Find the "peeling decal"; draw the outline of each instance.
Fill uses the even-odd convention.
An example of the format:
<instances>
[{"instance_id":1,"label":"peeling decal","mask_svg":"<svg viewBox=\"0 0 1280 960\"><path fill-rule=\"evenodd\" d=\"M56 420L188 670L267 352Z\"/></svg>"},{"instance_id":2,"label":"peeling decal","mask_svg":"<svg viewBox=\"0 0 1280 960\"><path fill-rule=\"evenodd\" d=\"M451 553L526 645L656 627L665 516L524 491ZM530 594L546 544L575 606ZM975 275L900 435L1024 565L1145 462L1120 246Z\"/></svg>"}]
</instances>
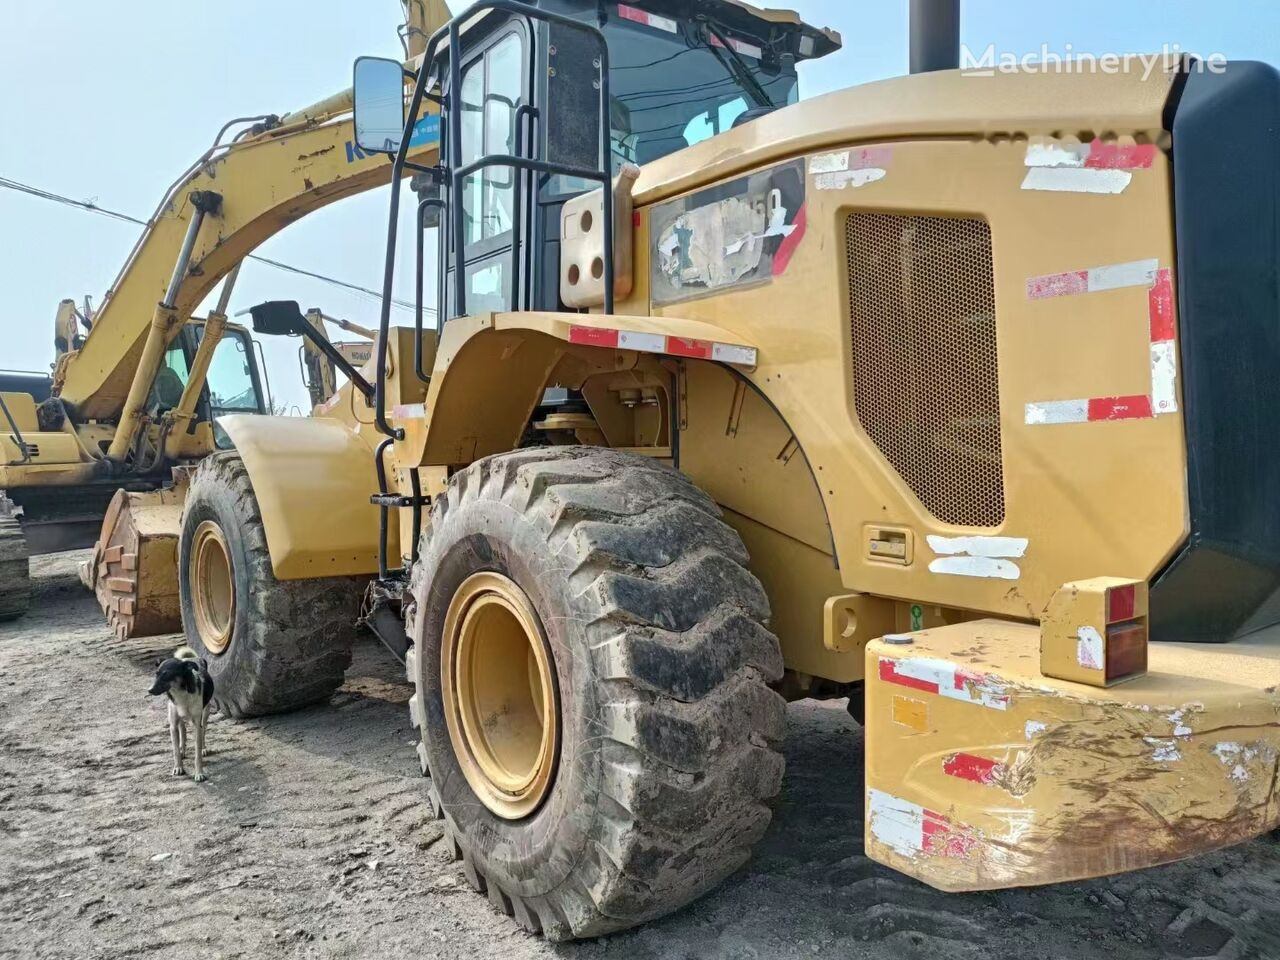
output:
<instances>
[{"instance_id":1,"label":"peeling decal","mask_svg":"<svg viewBox=\"0 0 1280 960\"><path fill-rule=\"evenodd\" d=\"M651 216L651 296L655 303L668 304L767 280L784 270L803 232L803 209L805 197L804 160L796 160L656 206Z\"/></svg>"},{"instance_id":2,"label":"peeling decal","mask_svg":"<svg viewBox=\"0 0 1280 960\"><path fill-rule=\"evenodd\" d=\"M1030 278L1027 282L1027 297L1032 300L1038 300L1140 286L1151 287L1156 284L1159 272L1158 260L1150 259L1083 270Z\"/></svg>"},{"instance_id":3,"label":"peeling decal","mask_svg":"<svg viewBox=\"0 0 1280 960\"><path fill-rule=\"evenodd\" d=\"M956 556L935 559L930 563L929 570L936 574L1009 580L1020 580L1020 566L1008 560L979 557Z\"/></svg>"},{"instance_id":4,"label":"peeling decal","mask_svg":"<svg viewBox=\"0 0 1280 960\"><path fill-rule=\"evenodd\" d=\"M1025 163L1029 169L1022 185L1023 190L1102 194L1120 194L1131 184L1134 170L1152 168L1157 154L1156 145L1135 143L1131 141L1108 144L1096 139L1090 143L1049 138L1037 138L1028 145Z\"/></svg>"},{"instance_id":5,"label":"peeling decal","mask_svg":"<svg viewBox=\"0 0 1280 960\"><path fill-rule=\"evenodd\" d=\"M983 676L966 671L947 661L931 658L911 658L897 659L882 656L879 660L878 675L881 681L997 710L1007 710L1010 700L1005 687Z\"/></svg>"},{"instance_id":6,"label":"peeling decal","mask_svg":"<svg viewBox=\"0 0 1280 960\"><path fill-rule=\"evenodd\" d=\"M860 169L817 174L814 179L814 185L819 190L841 190L847 188L858 188L884 179L887 173L884 169L874 168Z\"/></svg>"},{"instance_id":7,"label":"peeling decal","mask_svg":"<svg viewBox=\"0 0 1280 960\"><path fill-rule=\"evenodd\" d=\"M929 545L934 554L945 556L966 554L976 557L1001 558L1023 558L1030 543L1026 538L974 536L956 537L946 537L931 535L926 538Z\"/></svg>"},{"instance_id":8,"label":"peeling decal","mask_svg":"<svg viewBox=\"0 0 1280 960\"><path fill-rule=\"evenodd\" d=\"M1044 722L1033 720L1028 720L1025 725L1024 730L1024 738L1029 741L1033 739L1038 735L1046 731L1047 726Z\"/></svg>"},{"instance_id":9,"label":"peeling decal","mask_svg":"<svg viewBox=\"0 0 1280 960\"><path fill-rule=\"evenodd\" d=\"M720 362L749 366L754 366L757 362L757 352L755 348L737 345L720 343L712 344L711 359Z\"/></svg>"},{"instance_id":10,"label":"peeling decal","mask_svg":"<svg viewBox=\"0 0 1280 960\"><path fill-rule=\"evenodd\" d=\"M1098 289L1116 289L1120 286L1137 286L1139 278L1150 278L1147 321L1150 339L1149 358L1152 392L1148 395L1122 396L1033 402L1025 404L1024 421L1028 426L1120 420L1148 419L1177 411L1176 313L1171 269L1158 267L1157 261L1140 261L1099 270L1104 271ZM1073 284L1081 286L1080 275L1091 275L1096 271L1084 271L1072 281L1061 280L1066 274L1030 279L1028 283L1028 296L1034 300L1080 292L1094 292L1086 276L1083 290L1067 289Z\"/></svg>"},{"instance_id":11,"label":"peeling decal","mask_svg":"<svg viewBox=\"0 0 1280 960\"><path fill-rule=\"evenodd\" d=\"M1003 769L1003 764L993 760L966 753L956 753L945 757L943 763L943 771L946 775L984 785L990 785L995 783Z\"/></svg>"},{"instance_id":12,"label":"peeling decal","mask_svg":"<svg viewBox=\"0 0 1280 960\"><path fill-rule=\"evenodd\" d=\"M892 148L887 146L873 146L832 152L814 155L809 162L809 173L820 174L869 169L878 169L882 171L889 166L892 156Z\"/></svg>"},{"instance_id":13,"label":"peeling decal","mask_svg":"<svg viewBox=\"0 0 1280 960\"><path fill-rule=\"evenodd\" d=\"M1173 733L1175 737L1184 739L1190 737L1193 732L1191 728L1182 722L1186 712L1183 708L1168 715L1167 719L1174 726Z\"/></svg>"},{"instance_id":14,"label":"peeling decal","mask_svg":"<svg viewBox=\"0 0 1280 960\"><path fill-rule=\"evenodd\" d=\"M979 837L968 828L955 823L944 815L879 790L868 788L867 801L868 827L872 837L902 856L912 858L923 854L951 858L968 858L979 842Z\"/></svg>"},{"instance_id":15,"label":"peeling decal","mask_svg":"<svg viewBox=\"0 0 1280 960\"><path fill-rule=\"evenodd\" d=\"M1149 169L1153 166L1157 153L1157 147L1153 144L1138 144L1130 139L1126 142L1106 143L1096 137L1092 142L1084 143L1076 139L1060 140L1053 138L1035 138L1028 145L1025 164L1028 168L1116 170Z\"/></svg>"},{"instance_id":16,"label":"peeling decal","mask_svg":"<svg viewBox=\"0 0 1280 960\"><path fill-rule=\"evenodd\" d=\"M1028 171L1022 185L1023 190L1032 191L1114 195L1123 194L1132 181L1133 174L1124 170L1108 170L1036 167Z\"/></svg>"},{"instance_id":17,"label":"peeling decal","mask_svg":"<svg viewBox=\"0 0 1280 960\"><path fill-rule=\"evenodd\" d=\"M392 407L392 417L399 420L420 419L425 419L426 415L425 405L421 403L416 404L396 405Z\"/></svg>"},{"instance_id":18,"label":"peeling decal","mask_svg":"<svg viewBox=\"0 0 1280 960\"><path fill-rule=\"evenodd\" d=\"M786 220L787 211L781 207L775 207L770 210L768 227L762 233L743 236L729 243L725 248L726 257L739 253L747 245L773 237L789 237L797 228L794 223L788 224Z\"/></svg>"},{"instance_id":19,"label":"peeling decal","mask_svg":"<svg viewBox=\"0 0 1280 960\"><path fill-rule=\"evenodd\" d=\"M1274 775L1277 754L1274 746L1265 741L1257 741L1251 744L1244 744L1233 741L1224 741L1216 744L1212 752L1224 766L1229 768L1228 775L1232 781L1243 785L1251 776L1248 764L1259 763L1268 775Z\"/></svg>"},{"instance_id":20,"label":"peeling decal","mask_svg":"<svg viewBox=\"0 0 1280 960\"><path fill-rule=\"evenodd\" d=\"M845 171L850 168L850 155L848 150L813 155L809 161L809 173L815 174Z\"/></svg>"},{"instance_id":21,"label":"peeling decal","mask_svg":"<svg viewBox=\"0 0 1280 960\"><path fill-rule=\"evenodd\" d=\"M967 537L944 537L931 535L927 538L930 548L941 557L930 563L930 571L938 574L1014 580L1020 579L1020 567L1010 559L1024 557L1030 542L1025 538L971 536Z\"/></svg>"},{"instance_id":22,"label":"peeling decal","mask_svg":"<svg viewBox=\"0 0 1280 960\"><path fill-rule=\"evenodd\" d=\"M1176 740L1147 737L1143 737L1144 742L1153 747L1152 760L1161 763L1170 763L1182 760Z\"/></svg>"},{"instance_id":23,"label":"peeling decal","mask_svg":"<svg viewBox=\"0 0 1280 960\"><path fill-rule=\"evenodd\" d=\"M1076 657L1078 665L1085 669L1100 670L1105 669L1104 650L1104 641L1098 630L1091 626L1083 626L1077 629L1077 652Z\"/></svg>"}]
</instances>

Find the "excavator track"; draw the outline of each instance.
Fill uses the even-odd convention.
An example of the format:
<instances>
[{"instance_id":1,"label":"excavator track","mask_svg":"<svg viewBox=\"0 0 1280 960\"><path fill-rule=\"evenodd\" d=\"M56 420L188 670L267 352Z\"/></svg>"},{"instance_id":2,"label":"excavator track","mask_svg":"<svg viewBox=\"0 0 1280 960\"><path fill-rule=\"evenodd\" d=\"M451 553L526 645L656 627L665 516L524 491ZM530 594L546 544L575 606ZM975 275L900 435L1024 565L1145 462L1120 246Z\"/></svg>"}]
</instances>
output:
<instances>
[{"instance_id":1,"label":"excavator track","mask_svg":"<svg viewBox=\"0 0 1280 960\"><path fill-rule=\"evenodd\" d=\"M30 583L28 553L26 539L17 518L0 517L0 622L17 619L27 611L30 603Z\"/></svg>"}]
</instances>

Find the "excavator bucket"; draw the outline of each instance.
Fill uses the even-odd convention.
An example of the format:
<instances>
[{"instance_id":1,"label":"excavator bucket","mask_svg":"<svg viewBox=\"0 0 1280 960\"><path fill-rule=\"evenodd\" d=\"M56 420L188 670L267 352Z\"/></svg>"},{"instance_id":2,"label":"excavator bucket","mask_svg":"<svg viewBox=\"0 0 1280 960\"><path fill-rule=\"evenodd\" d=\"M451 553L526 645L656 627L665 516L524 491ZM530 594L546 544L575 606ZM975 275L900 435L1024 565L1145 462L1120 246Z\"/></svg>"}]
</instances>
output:
<instances>
[{"instance_id":1,"label":"excavator bucket","mask_svg":"<svg viewBox=\"0 0 1280 960\"><path fill-rule=\"evenodd\" d=\"M104 517L102 531L91 558L80 565L81 580L94 591L110 625L120 640L182 631L178 583L178 545L183 503L186 487L184 482L170 488L142 493L120 490L113 498Z\"/></svg>"}]
</instances>

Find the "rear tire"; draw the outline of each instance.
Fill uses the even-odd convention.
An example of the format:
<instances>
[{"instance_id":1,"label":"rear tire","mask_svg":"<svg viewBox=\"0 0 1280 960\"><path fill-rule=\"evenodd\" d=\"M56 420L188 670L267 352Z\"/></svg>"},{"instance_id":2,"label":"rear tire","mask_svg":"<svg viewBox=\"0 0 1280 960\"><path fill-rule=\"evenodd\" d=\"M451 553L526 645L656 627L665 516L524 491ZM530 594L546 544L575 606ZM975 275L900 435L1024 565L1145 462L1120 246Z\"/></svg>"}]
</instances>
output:
<instances>
[{"instance_id":1,"label":"rear tire","mask_svg":"<svg viewBox=\"0 0 1280 960\"><path fill-rule=\"evenodd\" d=\"M15 620L25 614L30 604L30 578L28 552L25 536L18 521L11 518L0 518L0 622Z\"/></svg>"},{"instance_id":2,"label":"rear tire","mask_svg":"<svg viewBox=\"0 0 1280 960\"><path fill-rule=\"evenodd\" d=\"M474 887L527 928L557 940L606 934L669 913L709 891L745 862L771 819L768 803L781 786L784 701L767 686L783 674L778 641L764 626L769 606L760 583L746 570L747 550L713 503L683 475L650 459L588 446L523 450L487 458L454 476L446 493L436 498L414 570L407 624L413 646L406 665L417 690L410 704L434 812L446 821L448 841ZM442 653L457 634L448 608L488 571L518 586L535 612L554 666L558 753L554 778L539 807L518 819L499 815L473 789L450 741L451 709L443 685L465 682L457 672L442 678Z\"/></svg>"},{"instance_id":3,"label":"rear tire","mask_svg":"<svg viewBox=\"0 0 1280 960\"><path fill-rule=\"evenodd\" d=\"M359 632L356 622L366 581L360 577L280 581L274 576L259 507L243 462L235 452L221 452L205 458L194 473L184 507L179 550L179 583L183 625L188 645L207 661L220 710L233 717L244 718L285 711L327 699L340 685L351 660L351 645Z\"/></svg>"}]
</instances>

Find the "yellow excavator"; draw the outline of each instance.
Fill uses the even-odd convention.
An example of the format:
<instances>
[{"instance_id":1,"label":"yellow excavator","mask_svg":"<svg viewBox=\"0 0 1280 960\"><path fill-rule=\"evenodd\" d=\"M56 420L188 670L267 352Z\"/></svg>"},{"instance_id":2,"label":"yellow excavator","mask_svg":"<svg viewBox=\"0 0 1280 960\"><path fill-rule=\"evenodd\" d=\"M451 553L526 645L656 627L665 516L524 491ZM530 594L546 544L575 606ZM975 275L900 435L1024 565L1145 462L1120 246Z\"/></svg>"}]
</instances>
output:
<instances>
[{"instance_id":1,"label":"yellow excavator","mask_svg":"<svg viewBox=\"0 0 1280 960\"><path fill-rule=\"evenodd\" d=\"M0 620L19 617L29 603L28 556L97 544L94 557L84 570L117 634L172 632L180 628L176 603L176 518L187 468L211 452L231 447L216 420L229 413L268 413L263 372L247 330L228 321L227 313L240 262L275 232L322 206L389 182L392 166L382 154L364 152L350 133L351 91L345 90L287 115L249 118L228 141L234 122L223 127L214 143L168 190L99 308L91 314L68 299L60 304L55 321L57 355L52 376L0 372ZM338 349L326 338L324 314L315 309L280 334L304 337L302 364L314 407L334 394L337 370L369 388L347 357L368 356L369 346L356 343ZM442 0L405 0L402 36L407 69L422 51L425 37L449 16ZM439 120L426 115L415 134L414 155L423 160L435 156ZM204 318L193 318L192 312L221 281L216 307ZM372 332L346 321L334 321L365 338Z\"/></svg>"}]
</instances>

